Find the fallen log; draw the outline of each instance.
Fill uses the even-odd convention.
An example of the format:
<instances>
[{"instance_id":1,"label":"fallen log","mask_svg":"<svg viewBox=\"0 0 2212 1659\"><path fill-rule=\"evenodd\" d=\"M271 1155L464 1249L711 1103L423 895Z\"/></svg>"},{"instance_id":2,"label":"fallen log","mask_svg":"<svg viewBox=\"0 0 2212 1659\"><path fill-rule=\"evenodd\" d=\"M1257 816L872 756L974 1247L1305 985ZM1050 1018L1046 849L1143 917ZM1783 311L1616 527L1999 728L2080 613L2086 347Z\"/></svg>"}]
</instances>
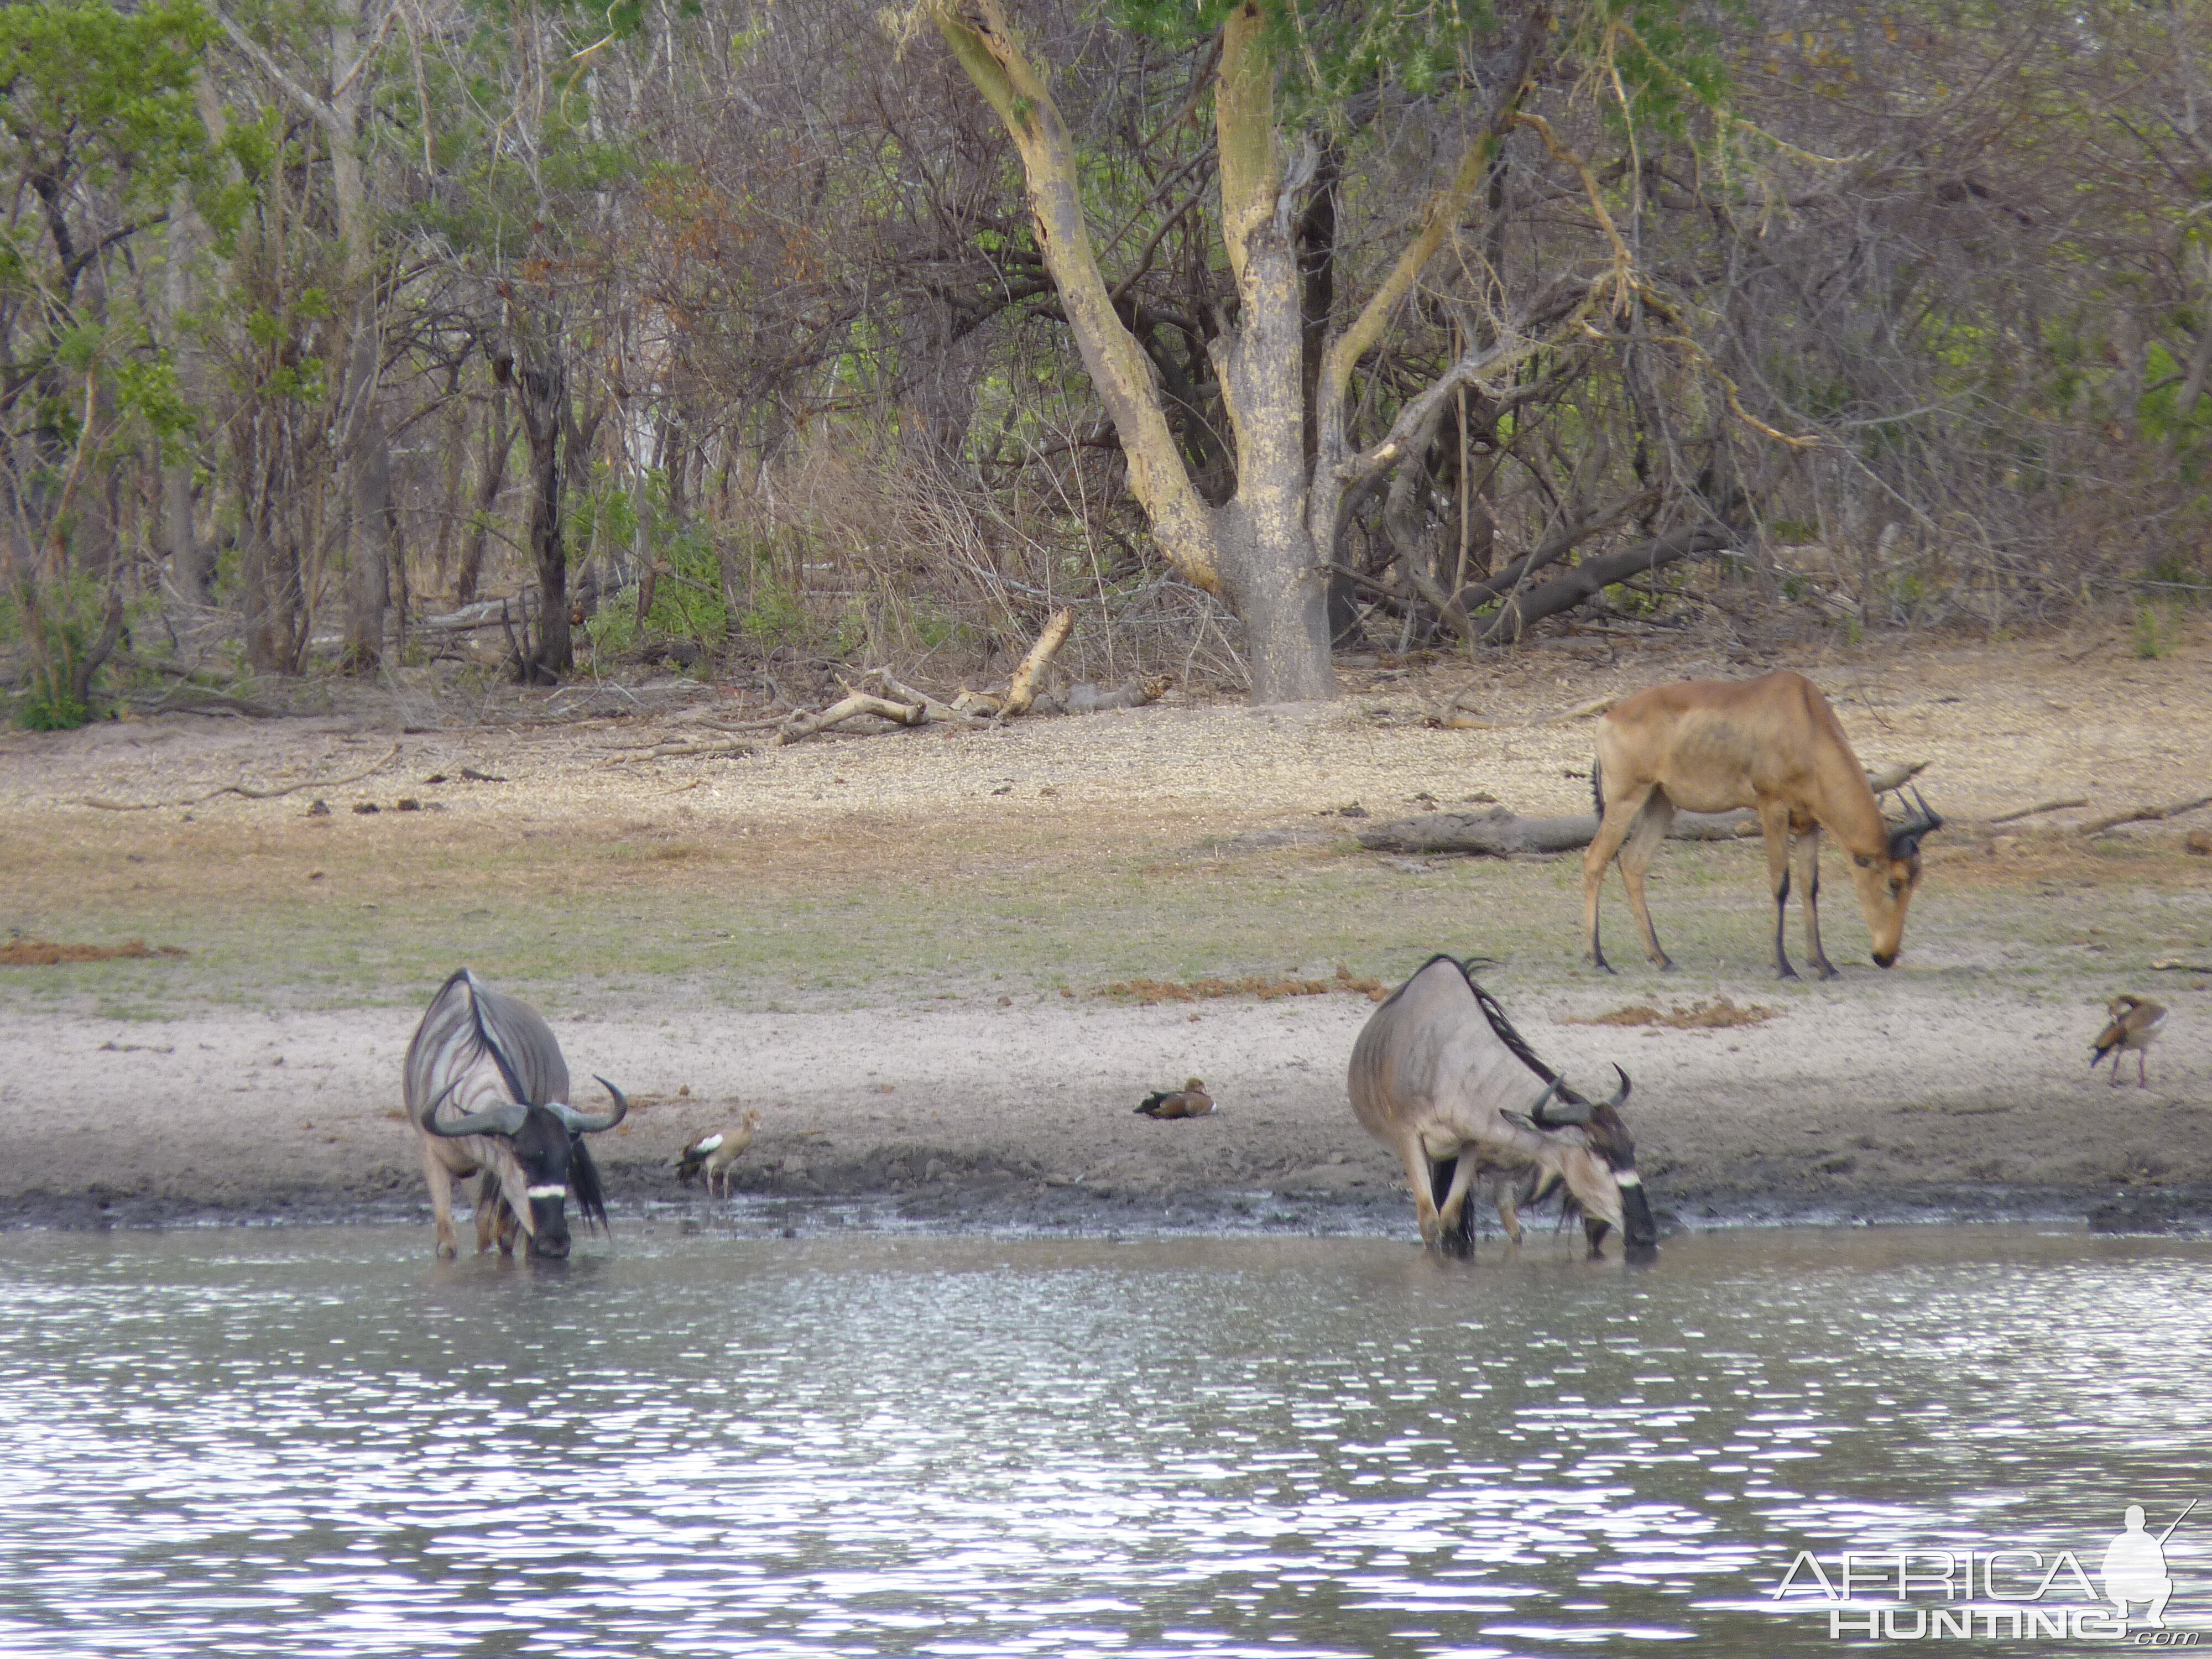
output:
<instances>
[{"instance_id":1,"label":"fallen log","mask_svg":"<svg viewBox=\"0 0 2212 1659\"><path fill-rule=\"evenodd\" d=\"M2079 832L2084 836L2093 836L2125 823L2158 821L2187 814L2212 804L2212 794L2155 806L2143 806L2106 817L2081 826Z\"/></svg>"},{"instance_id":2,"label":"fallen log","mask_svg":"<svg viewBox=\"0 0 2212 1659\"><path fill-rule=\"evenodd\" d=\"M1994 817L1988 821L1993 826L2005 823L2044 813L2085 806L2089 804L2087 797L2069 797L2047 801L2014 810Z\"/></svg>"},{"instance_id":3,"label":"fallen log","mask_svg":"<svg viewBox=\"0 0 2212 1659\"><path fill-rule=\"evenodd\" d=\"M1074 618L1073 608L1063 608L1052 616L1012 677L998 716L1000 720L1014 717L1026 712L1033 702L1041 678L1057 651L1071 633Z\"/></svg>"},{"instance_id":4,"label":"fallen log","mask_svg":"<svg viewBox=\"0 0 2212 1659\"><path fill-rule=\"evenodd\" d=\"M1359 832L1357 840L1368 850L1389 853L1465 853L1496 856L1529 853L1559 853L1586 848L1595 836L1598 819L1591 814L1548 818L1522 818L1501 806L1482 814L1439 813L1394 821ZM1758 815L1747 810L1718 814L1677 812L1668 831L1669 839L1715 841L1759 834Z\"/></svg>"},{"instance_id":5,"label":"fallen log","mask_svg":"<svg viewBox=\"0 0 2212 1659\"><path fill-rule=\"evenodd\" d=\"M796 716L785 723L776 734L778 744L791 744L844 721L863 714L873 714L908 727L924 724L928 717L926 708L918 704L903 704L862 693L854 693L818 713Z\"/></svg>"},{"instance_id":6,"label":"fallen log","mask_svg":"<svg viewBox=\"0 0 2212 1659\"><path fill-rule=\"evenodd\" d=\"M877 694L897 702L922 708L929 722L978 727L988 723L982 716L970 714L896 679L886 670L875 667L864 675L864 682Z\"/></svg>"}]
</instances>

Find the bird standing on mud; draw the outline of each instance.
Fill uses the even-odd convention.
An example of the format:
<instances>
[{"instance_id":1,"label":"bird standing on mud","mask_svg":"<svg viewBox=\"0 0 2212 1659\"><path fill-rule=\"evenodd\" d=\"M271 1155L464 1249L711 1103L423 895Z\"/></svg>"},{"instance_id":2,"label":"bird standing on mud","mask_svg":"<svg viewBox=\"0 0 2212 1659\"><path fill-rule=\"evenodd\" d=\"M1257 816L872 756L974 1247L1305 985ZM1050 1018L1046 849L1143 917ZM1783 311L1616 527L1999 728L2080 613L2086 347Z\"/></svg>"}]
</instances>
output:
<instances>
[{"instance_id":1,"label":"bird standing on mud","mask_svg":"<svg viewBox=\"0 0 2212 1659\"><path fill-rule=\"evenodd\" d=\"M1163 1120L1202 1116L1212 1114L1215 1105L1200 1079L1188 1079L1182 1091L1157 1092L1149 1096L1133 1109L1136 1114Z\"/></svg>"},{"instance_id":2,"label":"bird standing on mud","mask_svg":"<svg viewBox=\"0 0 2212 1659\"><path fill-rule=\"evenodd\" d=\"M2129 994L2114 998L2108 1006L2111 1021L2094 1042L2092 1070L2111 1053L2112 1059L2112 1086L2118 1086L2121 1050L2132 1049L2138 1054L2139 1087L2147 1087L2143 1053L2162 1028L2167 1011L2157 1003Z\"/></svg>"},{"instance_id":3,"label":"bird standing on mud","mask_svg":"<svg viewBox=\"0 0 2212 1659\"><path fill-rule=\"evenodd\" d=\"M750 1146L761 1116L759 1109L747 1108L738 1128L718 1130L699 1137L684 1148L676 1168L678 1181L686 1181L703 1169L709 1196L715 1194L718 1177L721 1182L721 1197L727 1198L731 1166Z\"/></svg>"}]
</instances>

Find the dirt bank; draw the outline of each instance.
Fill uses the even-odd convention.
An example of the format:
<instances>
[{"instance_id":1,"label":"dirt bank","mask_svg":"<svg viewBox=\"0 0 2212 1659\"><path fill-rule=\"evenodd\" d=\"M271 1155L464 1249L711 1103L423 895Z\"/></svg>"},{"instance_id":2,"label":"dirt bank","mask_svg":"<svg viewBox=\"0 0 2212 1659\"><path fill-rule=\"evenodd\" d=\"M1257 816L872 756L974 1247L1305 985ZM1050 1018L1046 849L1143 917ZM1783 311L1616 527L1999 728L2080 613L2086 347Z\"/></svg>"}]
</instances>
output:
<instances>
[{"instance_id":1,"label":"dirt bank","mask_svg":"<svg viewBox=\"0 0 2212 1659\"><path fill-rule=\"evenodd\" d=\"M828 1214L941 1224L1408 1226L1396 1168L1350 1119L1342 1066L1369 1002L1348 994L1154 1003L1103 989L1135 978L1401 975L1438 948L1498 958L1485 974L1539 1049L1593 1086L1616 1060L1638 1079L1631 1115L1654 1194L1686 1221L1771 1215L2212 1214L2212 975L2152 970L2152 959L2212 962L2212 864L2181 842L2212 814L2086 838L2069 828L2212 777L2212 682L2203 651L2146 663L2087 635L2071 641L1810 663L1869 763L1928 758L1927 793L1948 816L1898 970L1875 971L1838 871L1825 920L1844 978L1826 987L1772 981L1757 844L1669 847L1654 878L1654 912L1684 972L1597 977L1577 963L1577 862L1376 860L1350 841L1358 822L1489 794L1524 812L1572 811L1587 798L1588 724L1442 732L1417 723L1421 709L1461 690L1509 717L1664 679L1763 666L1647 650L1595 666L1530 653L1471 679L1464 665L1357 676L1339 704L1269 711L1190 703L954 736L927 730L703 759L635 762L636 745L696 728L720 695L681 684L623 694L656 712L541 726L550 699L512 700L483 720L369 697L344 714L281 725L184 717L0 741L0 933L190 953L0 969L0 1214L30 1222L409 1212L421 1201L419 1164L397 1107L398 1060L428 991L461 962L544 1006L577 1073L617 1078L641 1104L601 1149L620 1202L678 1199L666 1164L684 1139L757 1104L766 1121L738 1182L761 1224L818 1224ZM2132 988L2174 1009L2142 1091L2089 1077L2087 1045L2108 994ZM1773 1017L1717 1030L1583 1023L1634 1004L1671 1009L1723 996ZM1158 1124L1129 1110L1142 1093L1196 1074L1223 1103L1214 1118ZM2091 804L1990 831L1993 815L2077 793ZM1629 939L1615 886L1608 927Z\"/></svg>"}]
</instances>

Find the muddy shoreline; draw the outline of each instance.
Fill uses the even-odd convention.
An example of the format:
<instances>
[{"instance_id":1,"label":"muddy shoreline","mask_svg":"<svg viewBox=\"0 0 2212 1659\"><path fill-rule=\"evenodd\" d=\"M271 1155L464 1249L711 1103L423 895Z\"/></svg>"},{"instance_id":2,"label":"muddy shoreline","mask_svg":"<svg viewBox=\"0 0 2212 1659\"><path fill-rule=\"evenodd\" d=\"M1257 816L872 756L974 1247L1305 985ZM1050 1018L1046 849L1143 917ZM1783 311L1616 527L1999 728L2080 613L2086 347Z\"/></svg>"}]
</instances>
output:
<instances>
[{"instance_id":1,"label":"muddy shoreline","mask_svg":"<svg viewBox=\"0 0 2212 1659\"><path fill-rule=\"evenodd\" d=\"M1401 1192L1330 1192L1297 1188L1113 1190L1048 1186L1017 1174L942 1182L919 1193L828 1187L805 1193L741 1192L728 1201L710 1200L658 1170L616 1166L605 1170L615 1248L624 1232L671 1226L744 1237L820 1237L844 1232L1112 1237L1291 1235L1395 1237L1417 1243L1409 1199ZM2032 1224L2107 1234L2212 1235L2212 1185L2121 1192L1968 1184L1919 1186L1836 1196L1767 1192L1651 1193L1663 1237L1712 1231L1782 1227ZM418 1194L361 1194L317 1189L275 1190L213 1202L171 1195L110 1192L96 1186L78 1193L21 1192L0 1201L0 1231L86 1231L383 1224L418 1225L429 1238L430 1207ZM1553 1206L1523 1217L1535 1239L1558 1226ZM1504 1247L1494 1216L1478 1211L1478 1233L1486 1246Z\"/></svg>"}]
</instances>

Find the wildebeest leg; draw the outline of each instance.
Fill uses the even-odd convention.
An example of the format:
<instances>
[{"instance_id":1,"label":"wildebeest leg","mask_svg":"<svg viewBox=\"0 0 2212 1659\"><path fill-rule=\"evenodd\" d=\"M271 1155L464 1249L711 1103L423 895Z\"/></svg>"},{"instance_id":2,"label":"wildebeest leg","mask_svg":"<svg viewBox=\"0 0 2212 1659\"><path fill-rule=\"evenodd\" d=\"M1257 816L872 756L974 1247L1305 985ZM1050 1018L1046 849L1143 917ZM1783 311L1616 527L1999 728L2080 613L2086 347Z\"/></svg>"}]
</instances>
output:
<instances>
[{"instance_id":1,"label":"wildebeest leg","mask_svg":"<svg viewBox=\"0 0 2212 1659\"><path fill-rule=\"evenodd\" d=\"M1606 972L1613 972L1601 951L1599 931L1599 900L1606 868L1621 848L1656 785L1648 784L1609 800L1584 858L1584 926L1590 958L1594 965Z\"/></svg>"},{"instance_id":2,"label":"wildebeest leg","mask_svg":"<svg viewBox=\"0 0 2212 1659\"><path fill-rule=\"evenodd\" d=\"M1500 1221L1511 1245L1517 1249L1522 1243L1522 1231L1517 1213L1518 1182L1508 1181L1499 1188L1498 1206Z\"/></svg>"},{"instance_id":3,"label":"wildebeest leg","mask_svg":"<svg viewBox=\"0 0 2212 1659\"><path fill-rule=\"evenodd\" d=\"M1584 1224L1589 1257L1595 1259L1602 1255L1601 1245L1603 1238L1610 1230L1610 1225L1606 1220L1585 1215Z\"/></svg>"},{"instance_id":4,"label":"wildebeest leg","mask_svg":"<svg viewBox=\"0 0 2212 1659\"><path fill-rule=\"evenodd\" d=\"M511 1158L502 1158L498 1171L500 1193L507 1213L502 1218L502 1248L511 1252L517 1231L530 1238L534 1238L526 1178L519 1164Z\"/></svg>"},{"instance_id":5,"label":"wildebeest leg","mask_svg":"<svg viewBox=\"0 0 2212 1659\"><path fill-rule=\"evenodd\" d=\"M448 1260L458 1256L458 1245L452 1217L452 1176L434 1149L428 1134L422 1136L425 1172L434 1216L436 1237L435 1254Z\"/></svg>"},{"instance_id":6,"label":"wildebeest leg","mask_svg":"<svg viewBox=\"0 0 2212 1659\"><path fill-rule=\"evenodd\" d=\"M475 1212L477 1246L479 1255L489 1251L501 1230L499 1212L499 1183L495 1171L487 1167L479 1176Z\"/></svg>"},{"instance_id":7,"label":"wildebeest leg","mask_svg":"<svg viewBox=\"0 0 2212 1659\"><path fill-rule=\"evenodd\" d=\"M1425 1247L1442 1249L1437 1204L1431 1192L1430 1164L1416 1134L1408 1134L1401 1143L1400 1149L1409 1186L1415 1199L1418 1227Z\"/></svg>"},{"instance_id":8,"label":"wildebeest leg","mask_svg":"<svg viewBox=\"0 0 2212 1659\"><path fill-rule=\"evenodd\" d=\"M1818 978L1826 980L1837 976L1837 971L1826 957L1820 936L1818 914L1820 826L1816 821L1797 836L1793 855L1803 913L1809 962Z\"/></svg>"},{"instance_id":9,"label":"wildebeest leg","mask_svg":"<svg viewBox=\"0 0 2212 1659\"><path fill-rule=\"evenodd\" d=\"M1778 977L1793 980L1798 976L1787 958L1784 934L1784 916L1790 886L1789 861L1790 843L1790 811L1787 804L1776 799L1760 801L1759 811L1775 909L1774 954Z\"/></svg>"},{"instance_id":10,"label":"wildebeest leg","mask_svg":"<svg viewBox=\"0 0 2212 1659\"><path fill-rule=\"evenodd\" d=\"M1474 1146L1467 1146L1455 1158L1449 1160L1449 1188L1437 1206L1442 1250L1448 1255L1471 1255L1473 1248L1472 1224L1467 1203L1478 1160ZM1438 1160L1435 1174L1441 1179L1445 1174L1447 1160Z\"/></svg>"},{"instance_id":11,"label":"wildebeest leg","mask_svg":"<svg viewBox=\"0 0 2212 1659\"><path fill-rule=\"evenodd\" d=\"M1675 967L1657 940L1646 902L1645 883L1647 872L1656 851L1663 842L1676 809L1663 789L1654 787L1620 850L1619 860L1632 910L1641 933L1648 958L1663 971Z\"/></svg>"},{"instance_id":12,"label":"wildebeest leg","mask_svg":"<svg viewBox=\"0 0 2212 1659\"><path fill-rule=\"evenodd\" d=\"M1471 1208L1463 1202L1457 1212L1455 1225L1447 1219L1450 1190L1456 1177L1457 1167L1468 1156L1464 1154L1460 1158L1435 1160L1430 1169L1432 1197L1437 1206L1443 1253L1461 1256L1472 1255L1474 1244Z\"/></svg>"}]
</instances>

